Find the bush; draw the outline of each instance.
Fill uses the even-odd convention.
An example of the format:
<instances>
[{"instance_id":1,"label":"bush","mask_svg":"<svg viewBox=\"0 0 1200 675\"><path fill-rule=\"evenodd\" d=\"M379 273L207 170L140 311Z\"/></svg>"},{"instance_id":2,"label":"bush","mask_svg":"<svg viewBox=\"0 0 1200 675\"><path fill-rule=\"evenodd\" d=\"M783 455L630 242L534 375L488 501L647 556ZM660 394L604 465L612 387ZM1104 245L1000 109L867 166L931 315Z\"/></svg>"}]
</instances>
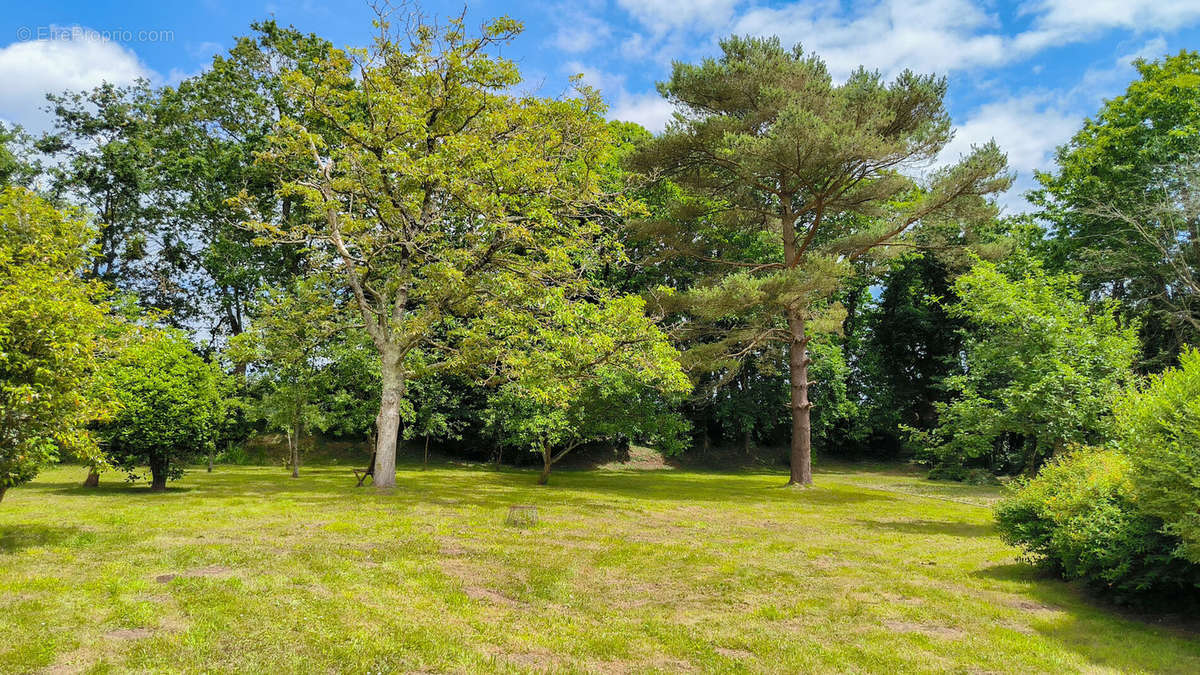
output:
<instances>
[{"instance_id":1,"label":"bush","mask_svg":"<svg viewBox=\"0 0 1200 675\"><path fill-rule=\"evenodd\" d=\"M152 477L152 489L165 490L166 480L181 477L184 464L212 450L220 429L224 414L221 371L195 354L187 340L177 332L143 330L101 370L100 376L119 403L118 413L98 430L106 445L105 452L111 462L136 477L139 468L149 466Z\"/></svg>"},{"instance_id":2,"label":"bush","mask_svg":"<svg viewBox=\"0 0 1200 675\"><path fill-rule=\"evenodd\" d=\"M1049 462L1033 480L1018 480L1012 492L995 510L1003 540L1026 549L1031 558L1068 580L1080 580L1111 595L1118 602L1139 602L1151 598L1194 599L1200 586L1200 568L1178 555L1179 538L1162 531L1162 520L1137 508L1133 466L1129 459L1118 451L1080 448Z\"/></svg>"},{"instance_id":3,"label":"bush","mask_svg":"<svg viewBox=\"0 0 1200 675\"><path fill-rule=\"evenodd\" d=\"M1190 348L1181 355L1180 367L1150 377L1141 389L1131 392L1120 401L1116 410L1119 433L1119 446L1132 460L1139 508L1163 521L1165 531L1181 540L1176 553L1194 563L1200 563L1200 352Z\"/></svg>"}]
</instances>

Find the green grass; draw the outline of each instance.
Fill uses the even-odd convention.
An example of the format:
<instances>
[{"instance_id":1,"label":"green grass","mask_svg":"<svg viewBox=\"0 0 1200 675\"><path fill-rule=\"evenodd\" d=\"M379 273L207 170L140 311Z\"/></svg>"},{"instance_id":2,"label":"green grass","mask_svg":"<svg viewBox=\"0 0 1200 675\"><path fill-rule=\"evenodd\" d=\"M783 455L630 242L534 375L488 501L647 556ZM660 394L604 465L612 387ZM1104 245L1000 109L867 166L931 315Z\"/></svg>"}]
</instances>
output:
<instances>
[{"instance_id":1,"label":"green grass","mask_svg":"<svg viewBox=\"0 0 1200 675\"><path fill-rule=\"evenodd\" d=\"M413 671L644 671L1199 672L1200 642L1193 633L1119 614L1064 584L1040 576L997 539L986 502L996 490L934 483L879 467L830 466L809 490L784 488L781 473L559 472L548 487L533 486L533 473L442 465L425 472L404 468L391 495L354 487L348 468L307 468L297 481L280 468L219 466L214 474L192 471L164 495L125 485L110 473L100 490L83 489L79 467L56 467L27 487L10 490L0 508L0 671L408 672ZM530 530L505 526L511 504L536 504L541 523Z\"/></svg>"}]
</instances>

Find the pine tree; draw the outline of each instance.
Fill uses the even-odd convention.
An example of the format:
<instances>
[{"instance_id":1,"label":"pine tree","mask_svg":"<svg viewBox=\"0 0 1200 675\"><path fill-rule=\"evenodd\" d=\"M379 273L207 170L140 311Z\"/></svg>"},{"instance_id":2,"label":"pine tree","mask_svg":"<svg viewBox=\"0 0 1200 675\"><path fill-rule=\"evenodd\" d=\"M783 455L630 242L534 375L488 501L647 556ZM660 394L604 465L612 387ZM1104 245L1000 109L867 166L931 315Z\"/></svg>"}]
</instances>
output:
<instances>
[{"instance_id":1,"label":"pine tree","mask_svg":"<svg viewBox=\"0 0 1200 675\"><path fill-rule=\"evenodd\" d=\"M846 279L861 272L866 262L900 250L972 243L972 224L992 221L997 210L985 197L1010 186L1005 157L993 142L972 150L970 155L921 179L912 175L929 166L953 135L943 100L947 89L945 79L904 72L888 83L879 74L860 69L838 84L818 57L782 47L777 39L729 38L721 43L723 55L694 64L675 63L670 79L658 87L677 110L665 133L645 144L633 160L635 168L675 184L707 209L690 219L677 212L652 225L672 253L710 262L712 274L687 294L693 326L703 323L718 330L708 342L692 350L692 359L716 368L736 368L737 357L768 341L783 341L789 348L792 430L790 484L811 484L811 414L808 343L814 333L838 328L844 312L833 296ZM746 241L756 242L754 255L746 254Z\"/></svg>"}]
</instances>

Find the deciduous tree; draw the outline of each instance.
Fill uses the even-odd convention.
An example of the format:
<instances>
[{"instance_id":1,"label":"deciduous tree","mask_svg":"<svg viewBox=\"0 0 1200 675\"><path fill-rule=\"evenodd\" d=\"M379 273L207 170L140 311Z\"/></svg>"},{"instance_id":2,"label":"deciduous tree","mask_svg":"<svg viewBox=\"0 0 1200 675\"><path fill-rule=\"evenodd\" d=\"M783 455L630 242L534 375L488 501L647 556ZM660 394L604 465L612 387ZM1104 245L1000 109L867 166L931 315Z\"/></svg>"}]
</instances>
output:
<instances>
[{"instance_id":1,"label":"deciduous tree","mask_svg":"<svg viewBox=\"0 0 1200 675\"><path fill-rule=\"evenodd\" d=\"M478 34L470 34L462 17L439 27L412 16L406 35L394 35L383 20L373 49L331 50L309 70L292 70L285 75L286 92L300 107L296 115L284 118L263 161L283 168L303 165L280 192L297 200L310 217L302 223L251 222L266 242L301 242L339 269L380 358L382 385L374 479L378 488L394 487L396 446L405 391L405 356L418 347L438 356L454 350L443 323L450 317L480 315L520 287L554 285L560 277L575 278L579 264L595 259L601 196L593 166L610 150L598 95L583 88L576 97L553 100L511 94L521 80L515 63L496 55L496 49L521 32L520 24L506 17L486 24Z\"/></svg>"},{"instance_id":2,"label":"deciduous tree","mask_svg":"<svg viewBox=\"0 0 1200 675\"><path fill-rule=\"evenodd\" d=\"M97 428L107 457L115 465L128 471L133 478L142 467L150 468L152 490L165 491L167 480L182 476L185 463L209 452L219 433L224 414L225 391L223 374L215 364L207 363L192 351L192 345L180 331L140 327L119 351L100 368L97 375L104 387L111 391L118 404L116 413Z\"/></svg>"},{"instance_id":3,"label":"deciduous tree","mask_svg":"<svg viewBox=\"0 0 1200 675\"><path fill-rule=\"evenodd\" d=\"M1200 338L1200 301L1188 280L1200 269L1200 214L1196 209L1196 169L1200 151L1200 52L1184 51L1158 61L1136 61L1139 76L1122 95L1109 99L1057 153L1055 171L1037 174L1042 188L1031 195L1049 229L1048 259L1054 269L1079 274L1083 287L1092 299L1109 298L1119 301L1126 315L1141 320L1144 367L1157 369L1172 362L1184 344Z\"/></svg>"},{"instance_id":4,"label":"deciduous tree","mask_svg":"<svg viewBox=\"0 0 1200 675\"><path fill-rule=\"evenodd\" d=\"M1130 380L1138 346L1135 328L1119 324L1111 304L1093 308L1081 298L1077 277L1048 275L1036 264L1012 259L1007 274L991 263L982 263L954 283L954 292L961 301L949 307L951 316L965 320L970 326L965 345L965 372L945 379L945 385L953 398L949 403L937 403L939 424L933 431L914 434L924 451L944 464L956 467L969 460L995 457L991 469L1035 471L1046 459L1073 444L1101 444L1112 438L1112 405L1124 385Z\"/></svg>"},{"instance_id":5,"label":"deciduous tree","mask_svg":"<svg viewBox=\"0 0 1200 675\"><path fill-rule=\"evenodd\" d=\"M538 484L546 484L554 464L583 443L622 438L646 438L661 445L667 453L680 449L686 425L671 408L692 386L679 364L678 355L663 332L646 317L643 299L633 296L573 300L559 291L542 295L531 312L514 311L493 325L495 340L482 347L497 354L495 376L503 383L492 401L490 415L507 443L539 453L544 463Z\"/></svg>"},{"instance_id":6,"label":"deciduous tree","mask_svg":"<svg viewBox=\"0 0 1200 675\"><path fill-rule=\"evenodd\" d=\"M300 442L305 429L322 424L318 399L320 368L331 356L330 347L346 326L321 277L298 279L289 289L267 289L251 309L253 320L248 330L231 339L229 354L236 364L252 367L248 377L260 386L259 398L255 410L272 427L284 432L287 437L292 477L299 477Z\"/></svg>"},{"instance_id":7,"label":"deciduous tree","mask_svg":"<svg viewBox=\"0 0 1200 675\"><path fill-rule=\"evenodd\" d=\"M96 281L84 281L80 276L90 263L94 230L74 213L59 211L25 188L9 187L0 192L0 499L8 489L33 479L44 464L57 458L63 449L87 459L96 455L96 446L85 425L103 416L108 398L90 385L107 320L104 287Z\"/></svg>"}]
</instances>

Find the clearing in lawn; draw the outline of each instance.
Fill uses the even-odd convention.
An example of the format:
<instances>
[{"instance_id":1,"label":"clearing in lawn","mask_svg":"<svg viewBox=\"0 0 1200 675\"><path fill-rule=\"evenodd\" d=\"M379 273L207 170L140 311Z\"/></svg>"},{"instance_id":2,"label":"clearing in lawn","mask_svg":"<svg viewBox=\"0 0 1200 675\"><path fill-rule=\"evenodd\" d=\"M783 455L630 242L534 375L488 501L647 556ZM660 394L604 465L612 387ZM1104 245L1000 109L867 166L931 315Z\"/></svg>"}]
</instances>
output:
<instances>
[{"instance_id":1,"label":"clearing in lawn","mask_svg":"<svg viewBox=\"0 0 1200 675\"><path fill-rule=\"evenodd\" d=\"M1040 576L997 539L987 504L994 488L949 488L881 469L838 466L818 473L815 489L784 488L785 473L563 471L546 487L535 487L531 472L441 466L402 468L394 493L355 488L349 468L310 467L296 480L279 468L219 467L214 474L193 471L163 494L123 484L111 473L100 489L79 488L84 471L76 466L51 469L29 486L10 491L0 510L0 672L147 671L671 671L690 670L807 671L1200 671L1200 640L1186 629L1144 622L1088 600L1075 588ZM528 529L505 526L509 506L536 505L539 523Z\"/></svg>"}]
</instances>

